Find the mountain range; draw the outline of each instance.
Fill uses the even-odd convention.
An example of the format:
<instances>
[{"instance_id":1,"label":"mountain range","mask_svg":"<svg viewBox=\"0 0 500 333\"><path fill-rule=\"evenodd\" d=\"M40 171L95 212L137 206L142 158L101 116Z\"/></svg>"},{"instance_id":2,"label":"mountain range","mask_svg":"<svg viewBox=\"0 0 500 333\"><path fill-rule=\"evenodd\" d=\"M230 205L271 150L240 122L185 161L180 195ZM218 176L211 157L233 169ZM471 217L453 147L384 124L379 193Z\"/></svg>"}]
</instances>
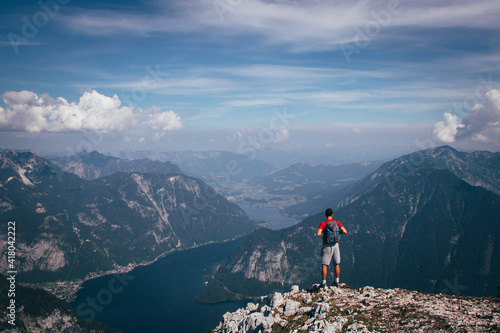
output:
<instances>
[{"instance_id":1,"label":"mountain range","mask_svg":"<svg viewBox=\"0 0 500 333\"><path fill-rule=\"evenodd\" d=\"M474 186L480 186L500 195L500 154L486 151L462 152L447 146L441 146L404 155L385 163L372 173L368 174L359 181L349 184L340 191L336 190L320 193L314 198L305 202L287 207L286 212L291 215L296 215L303 212L314 213L321 211L326 207L338 208L351 203L372 190L376 186L383 182L387 182L391 189L398 183L403 181L423 164L430 164L433 168L448 170L461 179Z\"/></svg>"},{"instance_id":2,"label":"mountain range","mask_svg":"<svg viewBox=\"0 0 500 333\"><path fill-rule=\"evenodd\" d=\"M207 287L196 299L200 302L215 302L259 296L288 289L292 284L307 287L319 282L321 238L314 236L328 206L335 209L334 218L341 221L349 232L341 237L341 280L356 288L368 285L378 288L402 288L447 294L482 296L496 295L500 277L499 249L500 231L500 154L481 151L463 152L444 146L407 154L387 162L362 163L345 166L311 166L304 163L288 165L277 169L265 163L248 164L233 155L185 152L177 157L186 156L186 165L193 164L190 173L169 161L144 159L129 161L93 152L51 161L31 152L0 151L0 210L5 221L16 221L16 265L18 282L76 281L149 263L166 254L212 242L223 242L250 234L206 279ZM203 180L192 176L193 170L216 184L228 179L242 198L268 194L284 201L293 196L305 198L300 204L286 206L292 213L309 217L289 228L274 231L256 226L237 205L229 201ZM7 257L7 242L0 244L1 256ZM53 318L66 318L60 307ZM0 260L0 268L7 271L7 263Z\"/></svg>"},{"instance_id":3,"label":"mountain range","mask_svg":"<svg viewBox=\"0 0 500 333\"><path fill-rule=\"evenodd\" d=\"M263 175L254 181L263 184L268 192L275 193L287 193L295 191L301 184L305 184L308 188L300 190L303 193L307 193L311 195L324 191L330 190L343 186L343 184L358 180L364 176L376 170L383 163L380 161L368 162L337 165L321 165L313 167L306 163L298 163L285 166Z\"/></svg>"},{"instance_id":4,"label":"mountain range","mask_svg":"<svg viewBox=\"0 0 500 333\"><path fill-rule=\"evenodd\" d=\"M179 166L186 174L200 178L215 188L229 186L231 182L239 182L244 179L252 179L277 168L269 163L255 158L240 154L224 151L188 151L166 152L138 151L136 152L121 152L116 154L117 157L130 159L147 158L160 161L169 161Z\"/></svg>"},{"instance_id":5,"label":"mountain range","mask_svg":"<svg viewBox=\"0 0 500 333\"><path fill-rule=\"evenodd\" d=\"M355 287L368 285L386 288L398 287L426 291L480 296L495 295L500 281L500 249L497 245L500 238L500 197L497 193L500 168L500 154L485 152L462 153L446 146L413 153L385 163L377 170L360 181L345 188L342 196L332 197L330 201L323 198L322 212L326 207L336 207L334 218L341 221L349 233L340 239L341 257L341 280ZM293 284L309 286L320 280L320 259L321 239L315 236L319 223L326 218L323 213L319 213L290 228L276 231L261 229L255 231L207 278L208 286L198 297L199 301L211 301L261 295L289 288Z\"/></svg>"},{"instance_id":6,"label":"mountain range","mask_svg":"<svg viewBox=\"0 0 500 333\"><path fill-rule=\"evenodd\" d=\"M328 195L333 191L339 191L344 187L359 180L364 176L376 170L383 162L375 161L335 165L326 165L322 164L315 166L302 162L281 165L277 168L268 162L257 159L262 157L281 156L287 156L293 159L300 159L302 155L294 156L293 152L285 152L276 150L264 149L256 152L254 156L218 151L194 151L162 152L144 151L115 153L116 157L131 159L152 159L156 161L169 161L175 163L188 175L200 178L212 186L221 194L233 201L261 207L273 207L290 216L301 218L315 212L311 212L306 203L310 200L316 200L324 195ZM102 163L95 159L86 169ZM83 168L64 168L68 171L79 170ZM106 160L112 157L101 155L101 159ZM77 161L84 158L76 156Z\"/></svg>"},{"instance_id":7,"label":"mountain range","mask_svg":"<svg viewBox=\"0 0 500 333\"><path fill-rule=\"evenodd\" d=\"M168 161L154 161L146 158L134 160L127 160L101 154L96 151L89 152L84 151L67 157L57 157L49 159L63 170L77 175L81 178L91 180L103 177L119 172L125 172L154 173L167 174L171 173L178 174L184 174L182 170L176 165Z\"/></svg>"},{"instance_id":8,"label":"mountain range","mask_svg":"<svg viewBox=\"0 0 500 333\"><path fill-rule=\"evenodd\" d=\"M325 195L340 191L347 186L359 180L366 175L376 170L383 163L380 161L373 161L371 162L356 163L337 165L324 165L312 166L306 163L298 163L285 166L263 175L253 180L253 184L262 187L266 193L279 196L301 196L305 207L308 202L317 200ZM295 210L293 215L300 216L311 212L306 209L302 212ZM293 210L288 208L284 210L289 213Z\"/></svg>"},{"instance_id":9,"label":"mountain range","mask_svg":"<svg viewBox=\"0 0 500 333\"><path fill-rule=\"evenodd\" d=\"M208 243L228 241L245 235L254 229L255 225L238 206L228 201L200 179L186 176L181 173L161 173L119 172L93 180L86 180L62 170L50 161L30 152L20 153L10 150L5 150L0 153L0 210L5 221L16 221L16 262L19 281L34 282L81 279L114 270L150 262L172 251L186 249ZM5 258L8 245L3 241L0 252ZM6 271L6 261L0 261L0 268Z\"/></svg>"}]
</instances>

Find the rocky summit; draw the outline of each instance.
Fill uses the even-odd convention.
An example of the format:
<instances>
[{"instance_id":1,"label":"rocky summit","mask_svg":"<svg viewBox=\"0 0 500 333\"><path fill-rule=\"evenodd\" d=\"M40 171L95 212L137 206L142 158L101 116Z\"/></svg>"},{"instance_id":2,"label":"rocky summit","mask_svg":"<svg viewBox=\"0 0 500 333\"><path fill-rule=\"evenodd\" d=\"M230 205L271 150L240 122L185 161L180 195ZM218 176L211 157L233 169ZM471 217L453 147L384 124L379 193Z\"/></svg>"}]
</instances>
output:
<instances>
[{"instance_id":1,"label":"rocky summit","mask_svg":"<svg viewBox=\"0 0 500 333\"><path fill-rule=\"evenodd\" d=\"M230 333L255 332L267 333L273 332L413 332L500 332L500 301L496 299L430 294L402 289L376 289L372 287L354 289L342 283L339 287L327 287L320 289L316 285L309 290L299 290L298 286L293 286L291 291L283 294L275 293L271 296L262 297L259 304L248 303L247 308L223 315L223 321L212 332Z\"/></svg>"}]
</instances>

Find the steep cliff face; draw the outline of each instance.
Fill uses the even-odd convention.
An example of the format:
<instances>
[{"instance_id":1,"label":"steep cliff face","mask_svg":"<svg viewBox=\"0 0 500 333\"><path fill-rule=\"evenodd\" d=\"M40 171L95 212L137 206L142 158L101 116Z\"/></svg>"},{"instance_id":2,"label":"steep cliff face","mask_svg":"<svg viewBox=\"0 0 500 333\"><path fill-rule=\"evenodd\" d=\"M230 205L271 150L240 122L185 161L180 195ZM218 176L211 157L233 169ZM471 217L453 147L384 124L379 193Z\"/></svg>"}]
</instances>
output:
<instances>
[{"instance_id":1,"label":"steep cliff face","mask_svg":"<svg viewBox=\"0 0 500 333\"><path fill-rule=\"evenodd\" d=\"M147 262L174 250L185 249L211 242L223 242L249 233L255 226L241 209L218 194L201 180L180 174L118 173L91 181L83 180L75 175L64 172L54 165L34 154L3 151L0 155L0 207L3 219L16 222L16 264L20 280L36 282L82 278L91 273L101 272L119 267ZM7 250L6 237L2 237L0 252L4 256ZM6 270L6 261L0 261L0 269Z\"/></svg>"},{"instance_id":2,"label":"steep cliff face","mask_svg":"<svg viewBox=\"0 0 500 333\"><path fill-rule=\"evenodd\" d=\"M433 163L414 164L411 173L401 173L402 167L395 166L390 176L397 181L389 182L378 169L370 178L375 179L370 191L335 212L334 218L341 221L349 232L340 239L341 257L341 280L355 287L365 285L388 288L400 287L415 290L477 296L495 295L500 275L500 249L497 244L500 239L500 196L481 187L475 187L461 180L450 171L438 167ZM314 235L320 223L325 218L323 214L317 214L293 227L279 231L261 230L254 233L232 253L228 260L219 266L211 281L224 284L232 293L254 296L298 284L306 288L320 279L320 259L321 239Z\"/></svg>"},{"instance_id":3,"label":"steep cliff face","mask_svg":"<svg viewBox=\"0 0 500 333\"><path fill-rule=\"evenodd\" d=\"M354 289L342 284L340 288L327 287L317 292L307 292L294 286L290 292L284 294L276 293L271 296L261 298L259 304L249 303L245 309L240 309L235 312L224 314L222 322L212 332L224 333L283 332L372 332L495 332L500 330L500 304L498 300L462 297L455 297L438 294L428 294L400 289L376 289L372 287Z\"/></svg>"}]
</instances>

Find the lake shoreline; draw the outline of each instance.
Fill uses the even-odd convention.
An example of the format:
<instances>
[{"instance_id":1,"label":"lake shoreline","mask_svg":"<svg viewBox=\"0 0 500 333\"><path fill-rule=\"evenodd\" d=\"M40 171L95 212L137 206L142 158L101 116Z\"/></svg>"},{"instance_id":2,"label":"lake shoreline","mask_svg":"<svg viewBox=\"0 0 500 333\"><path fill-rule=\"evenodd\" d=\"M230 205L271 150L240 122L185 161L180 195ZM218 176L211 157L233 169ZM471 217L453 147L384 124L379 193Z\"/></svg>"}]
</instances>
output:
<instances>
[{"instance_id":1,"label":"lake shoreline","mask_svg":"<svg viewBox=\"0 0 500 333\"><path fill-rule=\"evenodd\" d=\"M162 254L150 261L139 263L131 263L126 266L118 266L114 269L102 272L95 272L91 273L86 277L82 279L66 281L60 281L37 283L20 283L26 286L30 287L43 289L56 296L58 298L70 302L70 303L74 301L79 290L83 289L83 284L89 281L113 274L125 274L130 272L137 268L146 267L155 263L164 258L175 253L196 249L205 246L215 244L223 244L236 241L247 237L248 235L231 239L220 242L211 241L203 244L198 244L194 246L181 249L173 249Z\"/></svg>"},{"instance_id":2,"label":"lake shoreline","mask_svg":"<svg viewBox=\"0 0 500 333\"><path fill-rule=\"evenodd\" d=\"M143 267L148 266L174 253L186 251L213 244L222 244L238 240L248 236L246 235L241 237L237 237L220 242L212 241L180 249L173 249L161 254L152 260L139 263L131 263L126 266L117 266L113 269L101 272L93 272L84 278L75 280L65 281L60 281L37 283L22 283L27 286L44 289L60 299L70 302L74 301L79 290L83 289L83 284L94 279L109 275L118 274L125 274L130 272L139 267ZM292 226L301 221L284 216L275 207L253 207L244 203L238 203L249 217L259 223L260 227L276 230ZM270 219L262 220L262 214L270 214Z\"/></svg>"},{"instance_id":3,"label":"lake shoreline","mask_svg":"<svg viewBox=\"0 0 500 333\"><path fill-rule=\"evenodd\" d=\"M234 302L222 302L214 304L203 304L195 301L195 297L203 290L205 277L212 274L214 265L224 260L245 238L240 238L232 242L214 243L184 251L177 251L148 266L139 267L131 273L120 275L110 275L88 281L79 291L71 305L81 316L87 319L101 322L109 326L127 333L137 333L147 331L157 332L164 331L180 331L203 332L216 327L221 320L224 313L234 311L241 307L245 307L249 300L242 300ZM193 313L197 314L197 321L192 320Z\"/></svg>"}]
</instances>

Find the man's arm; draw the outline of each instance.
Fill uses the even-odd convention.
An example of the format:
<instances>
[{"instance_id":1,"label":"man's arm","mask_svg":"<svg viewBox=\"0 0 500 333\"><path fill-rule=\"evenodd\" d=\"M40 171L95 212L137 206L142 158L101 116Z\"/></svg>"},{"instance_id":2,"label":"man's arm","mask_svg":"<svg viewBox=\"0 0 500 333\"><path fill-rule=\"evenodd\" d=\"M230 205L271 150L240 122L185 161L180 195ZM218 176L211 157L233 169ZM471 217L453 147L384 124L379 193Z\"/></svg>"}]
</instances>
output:
<instances>
[{"instance_id":1,"label":"man's arm","mask_svg":"<svg viewBox=\"0 0 500 333\"><path fill-rule=\"evenodd\" d=\"M318 228L317 232L316 233L317 236L321 236L323 231L323 229L322 228Z\"/></svg>"},{"instance_id":2,"label":"man's arm","mask_svg":"<svg viewBox=\"0 0 500 333\"><path fill-rule=\"evenodd\" d=\"M347 232L345 228L345 227L342 226L342 228L340 228L341 234L347 234Z\"/></svg>"}]
</instances>

